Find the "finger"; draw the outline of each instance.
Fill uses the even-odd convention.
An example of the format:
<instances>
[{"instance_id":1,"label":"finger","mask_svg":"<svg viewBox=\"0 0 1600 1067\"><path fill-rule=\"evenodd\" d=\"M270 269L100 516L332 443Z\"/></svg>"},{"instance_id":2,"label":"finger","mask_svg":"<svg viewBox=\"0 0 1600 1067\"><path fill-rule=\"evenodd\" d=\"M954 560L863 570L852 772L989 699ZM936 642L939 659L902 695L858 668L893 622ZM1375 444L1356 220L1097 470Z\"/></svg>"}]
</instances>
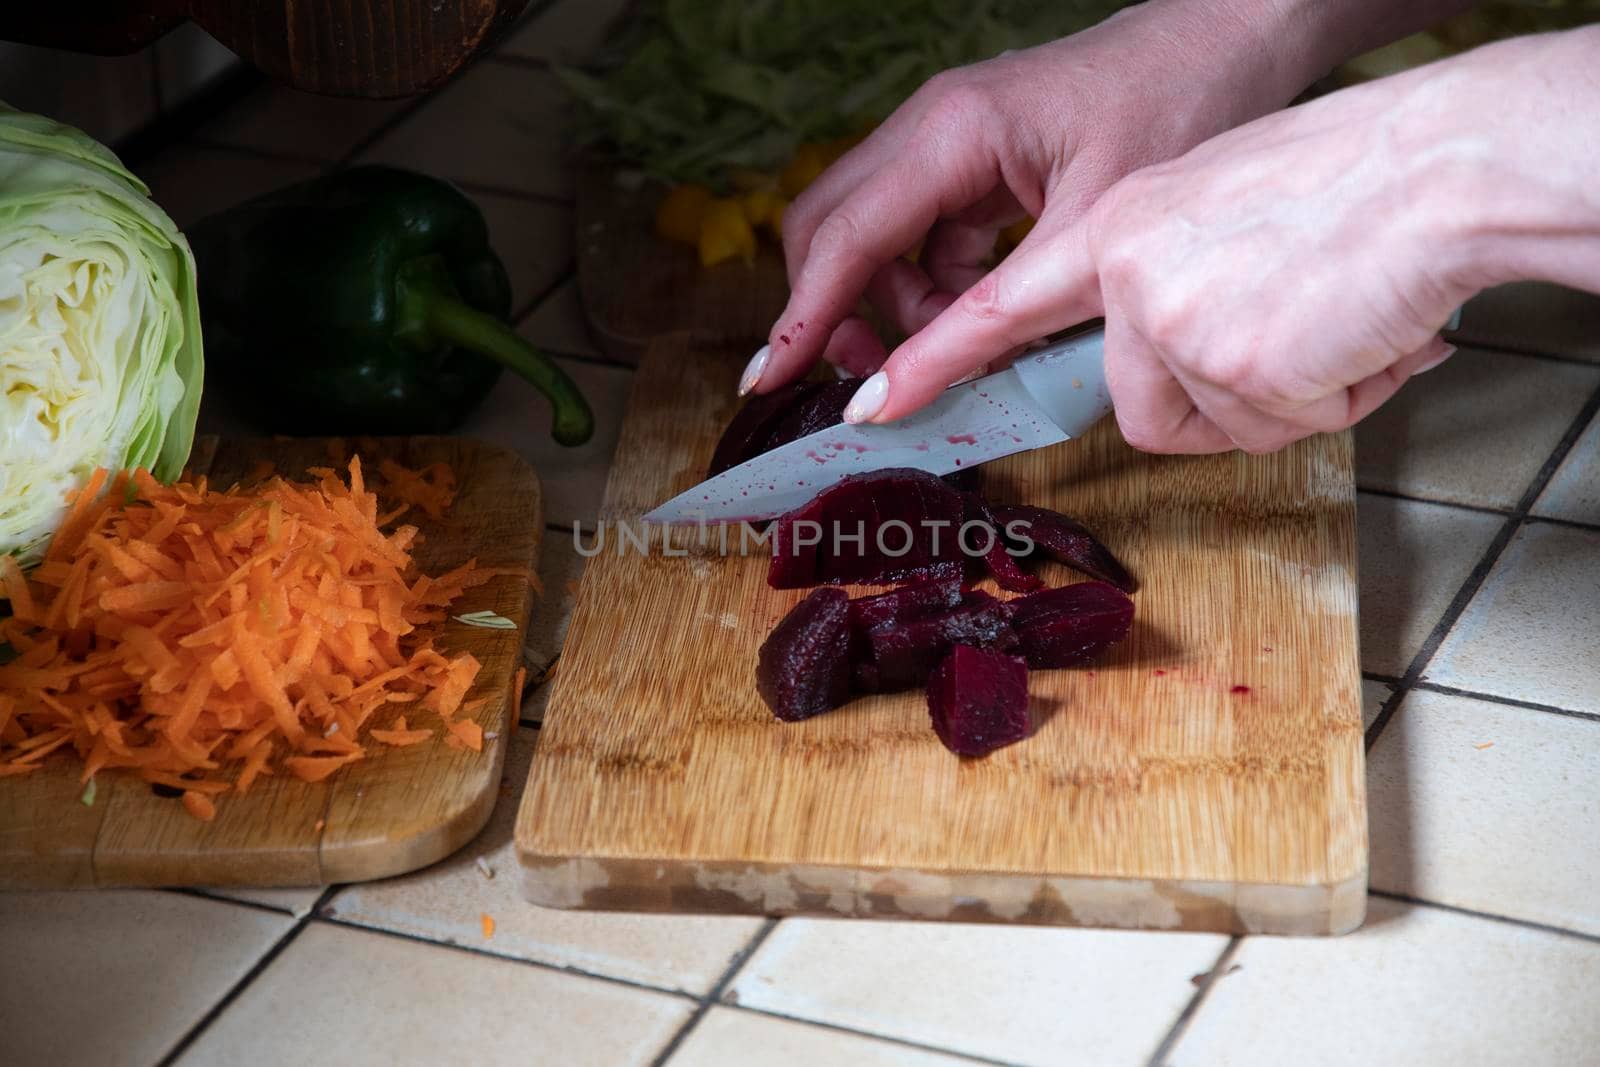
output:
<instances>
[{"instance_id":1,"label":"finger","mask_svg":"<svg viewBox=\"0 0 1600 1067\"><path fill-rule=\"evenodd\" d=\"M1129 444L1142 451L1162 453L1204 454L1227 451L1234 447L1233 442L1196 408L1190 396L1146 339L1129 326L1125 317L1108 308L1105 344L1105 365L1107 384L1120 430Z\"/></svg>"},{"instance_id":2,"label":"finger","mask_svg":"<svg viewBox=\"0 0 1600 1067\"><path fill-rule=\"evenodd\" d=\"M899 154L900 142L904 140L903 125L892 116L816 177L784 211L783 246L788 278L792 286L800 274L817 227L848 196Z\"/></svg>"},{"instance_id":3,"label":"finger","mask_svg":"<svg viewBox=\"0 0 1600 1067\"><path fill-rule=\"evenodd\" d=\"M756 390L763 393L798 376L820 355L833 328L849 314L875 273L915 244L941 216L959 209L980 194L974 191L997 180L989 154L948 147L949 157L940 162L903 156L844 199L817 227L801 270L795 277L790 299L771 334L771 361Z\"/></svg>"},{"instance_id":4,"label":"finger","mask_svg":"<svg viewBox=\"0 0 1600 1067\"><path fill-rule=\"evenodd\" d=\"M912 334L923 328L956 299L955 293L942 291L920 265L905 259L897 259L887 264L876 273L867 288L866 297L874 308L904 334Z\"/></svg>"},{"instance_id":5,"label":"finger","mask_svg":"<svg viewBox=\"0 0 1600 1067\"><path fill-rule=\"evenodd\" d=\"M1080 226L1059 234L1041 233L1037 227L1011 255L958 298L922 330L913 335L892 354L882 370L887 379L871 421L887 422L915 411L939 395L942 390L975 367L992 362L1014 348L1056 330L1092 318L1100 313L1098 282Z\"/></svg>"},{"instance_id":6,"label":"finger","mask_svg":"<svg viewBox=\"0 0 1600 1067\"><path fill-rule=\"evenodd\" d=\"M1217 386L1175 372L1174 376L1198 412L1237 448L1251 454L1265 454L1273 452L1317 431L1291 422L1256 408L1239 396Z\"/></svg>"},{"instance_id":7,"label":"finger","mask_svg":"<svg viewBox=\"0 0 1600 1067\"><path fill-rule=\"evenodd\" d=\"M1386 368L1350 386L1307 404L1285 409L1265 408L1267 414L1279 418L1286 425L1301 428L1300 437L1315 432L1334 432L1354 425L1388 400L1416 374L1437 364L1454 352L1454 348L1435 335L1424 347L1393 362Z\"/></svg>"},{"instance_id":8,"label":"finger","mask_svg":"<svg viewBox=\"0 0 1600 1067\"><path fill-rule=\"evenodd\" d=\"M1365 418L1388 400L1413 377L1437 366L1456 353L1456 347L1436 336L1420 349L1398 360L1388 368L1351 387L1347 403L1348 419L1347 425L1353 425Z\"/></svg>"},{"instance_id":9,"label":"finger","mask_svg":"<svg viewBox=\"0 0 1600 1067\"><path fill-rule=\"evenodd\" d=\"M994 250L998 230L987 226L965 224L946 220L936 223L928 234L917 262L937 288L954 294L963 292L979 281L988 270L982 263Z\"/></svg>"},{"instance_id":10,"label":"finger","mask_svg":"<svg viewBox=\"0 0 1600 1067\"><path fill-rule=\"evenodd\" d=\"M887 359L887 349L870 324L858 316L852 316L845 319L835 330L829 340L823 356L824 360L853 377L866 377L877 371Z\"/></svg>"}]
</instances>

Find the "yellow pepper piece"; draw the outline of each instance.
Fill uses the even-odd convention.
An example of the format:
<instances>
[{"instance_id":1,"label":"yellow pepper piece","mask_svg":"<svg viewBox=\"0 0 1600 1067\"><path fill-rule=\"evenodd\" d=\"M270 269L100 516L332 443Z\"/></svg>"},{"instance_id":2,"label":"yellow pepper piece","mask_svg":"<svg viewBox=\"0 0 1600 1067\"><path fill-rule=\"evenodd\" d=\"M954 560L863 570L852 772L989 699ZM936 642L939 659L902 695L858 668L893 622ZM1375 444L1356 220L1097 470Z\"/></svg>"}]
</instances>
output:
<instances>
[{"instance_id":1,"label":"yellow pepper piece","mask_svg":"<svg viewBox=\"0 0 1600 1067\"><path fill-rule=\"evenodd\" d=\"M713 199L711 191L704 186L692 184L677 185L669 190L658 206L655 217L655 233L664 239L694 246L699 242L703 218Z\"/></svg>"},{"instance_id":2,"label":"yellow pepper piece","mask_svg":"<svg viewBox=\"0 0 1600 1067\"><path fill-rule=\"evenodd\" d=\"M746 193L739 199L746 219L752 227L769 224L775 205L781 198L777 193L769 189L758 189Z\"/></svg>"},{"instance_id":3,"label":"yellow pepper piece","mask_svg":"<svg viewBox=\"0 0 1600 1067\"><path fill-rule=\"evenodd\" d=\"M736 199L714 199L709 204L702 218L698 236L698 252L702 266L709 267L739 256L748 264L753 261L756 249L755 236L740 201Z\"/></svg>"},{"instance_id":4,"label":"yellow pepper piece","mask_svg":"<svg viewBox=\"0 0 1600 1067\"><path fill-rule=\"evenodd\" d=\"M814 143L806 143L800 145L791 159L780 174L778 180L779 187L783 194L791 198L798 196L826 167L830 161L828 145Z\"/></svg>"}]
</instances>

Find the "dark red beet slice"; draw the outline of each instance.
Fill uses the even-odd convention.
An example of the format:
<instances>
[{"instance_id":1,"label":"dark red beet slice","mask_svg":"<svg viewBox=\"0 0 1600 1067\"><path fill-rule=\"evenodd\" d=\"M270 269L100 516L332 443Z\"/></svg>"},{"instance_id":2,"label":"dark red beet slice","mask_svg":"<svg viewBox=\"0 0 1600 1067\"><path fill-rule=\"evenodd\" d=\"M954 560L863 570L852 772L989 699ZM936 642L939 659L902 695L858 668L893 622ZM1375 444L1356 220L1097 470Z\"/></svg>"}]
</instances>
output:
<instances>
[{"instance_id":1,"label":"dark red beet slice","mask_svg":"<svg viewBox=\"0 0 1600 1067\"><path fill-rule=\"evenodd\" d=\"M849 604L851 634L852 684L860 692L874 692L880 689L878 670L872 659L870 635L874 630L901 625L951 610L962 603L962 581L958 575L948 578L919 582L880 594L851 600Z\"/></svg>"},{"instance_id":2,"label":"dark red beet slice","mask_svg":"<svg viewBox=\"0 0 1600 1067\"><path fill-rule=\"evenodd\" d=\"M1028 713L1027 666L1021 657L959 644L945 655L928 680L927 697L933 728L943 744L954 753L964 756L981 756L1027 737L1031 726Z\"/></svg>"},{"instance_id":3,"label":"dark red beet slice","mask_svg":"<svg viewBox=\"0 0 1600 1067\"><path fill-rule=\"evenodd\" d=\"M1030 592L1043 586L1042 579L1023 570L1016 559L1008 550L1009 542L1000 529L1000 525L987 502L975 494L966 494L967 517L967 523L978 522L986 524L993 532L993 536L987 538L975 528L967 535L966 546L973 551L988 543L988 550L983 556L983 562L988 572L1004 590L1016 592Z\"/></svg>"},{"instance_id":4,"label":"dark red beet slice","mask_svg":"<svg viewBox=\"0 0 1600 1067\"><path fill-rule=\"evenodd\" d=\"M953 488L963 492L976 493L981 490L983 483L983 477L981 467L967 467L943 475L941 479Z\"/></svg>"},{"instance_id":5,"label":"dark red beet slice","mask_svg":"<svg viewBox=\"0 0 1600 1067\"><path fill-rule=\"evenodd\" d=\"M1045 590L1012 600L1006 605L1012 626L1019 640L1019 649L1030 667L1037 669L1070 667L1088 663L1125 638L1130 630L1134 613L1134 602L1120 590L1101 582L1086 582Z\"/></svg>"},{"instance_id":6,"label":"dark red beet slice","mask_svg":"<svg viewBox=\"0 0 1600 1067\"><path fill-rule=\"evenodd\" d=\"M769 394L753 396L741 407L727 426L716 447L708 471L708 476L715 476L768 450L773 431L799 404L822 388L819 383L800 381L780 388Z\"/></svg>"},{"instance_id":7,"label":"dark red beet slice","mask_svg":"<svg viewBox=\"0 0 1600 1067\"><path fill-rule=\"evenodd\" d=\"M963 562L956 535L964 515L964 497L932 474L914 469L892 468L849 477L776 521L768 583L775 588L797 588L820 584L885 584L919 578L947 578L961 575Z\"/></svg>"},{"instance_id":8,"label":"dark red beet slice","mask_svg":"<svg viewBox=\"0 0 1600 1067\"><path fill-rule=\"evenodd\" d=\"M991 505L992 515L1009 538L1020 532L1051 557L1101 581L1107 582L1126 592L1134 591L1135 583L1122 564L1081 525L1066 516L1048 509L1024 505Z\"/></svg>"},{"instance_id":9,"label":"dark red beet slice","mask_svg":"<svg viewBox=\"0 0 1600 1067\"><path fill-rule=\"evenodd\" d=\"M851 628L864 635L874 629L936 614L957 607L963 599L960 578L946 578L912 584L880 594L851 600L849 604Z\"/></svg>"},{"instance_id":10,"label":"dark red beet slice","mask_svg":"<svg viewBox=\"0 0 1600 1067\"><path fill-rule=\"evenodd\" d=\"M834 382L818 386L815 391L799 399L782 419L775 424L762 450L767 451L813 433L843 423L843 411L860 386L860 381L851 379Z\"/></svg>"},{"instance_id":11,"label":"dark red beet slice","mask_svg":"<svg viewBox=\"0 0 1600 1067\"><path fill-rule=\"evenodd\" d=\"M868 633L868 660L860 661L854 676L858 687L877 692L891 692L922 684L952 646L963 644L982 648L1009 649L1017 645L1018 637L1007 620L1008 611L1005 604L982 591L965 594L957 607L922 617L881 626Z\"/></svg>"},{"instance_id":12,"label":"dark red beet slice","mask_svg":"<svg viewBox=\"0 0 1600 1067\"><path fill-rule=\"evenodd\" d=\"M826 588L813 591L782 619L759 648L757 673L757 690L779 720L800 721L845 703L850 697L850 641L848 597L842 590Z\"/></svg>"}]
</instances>

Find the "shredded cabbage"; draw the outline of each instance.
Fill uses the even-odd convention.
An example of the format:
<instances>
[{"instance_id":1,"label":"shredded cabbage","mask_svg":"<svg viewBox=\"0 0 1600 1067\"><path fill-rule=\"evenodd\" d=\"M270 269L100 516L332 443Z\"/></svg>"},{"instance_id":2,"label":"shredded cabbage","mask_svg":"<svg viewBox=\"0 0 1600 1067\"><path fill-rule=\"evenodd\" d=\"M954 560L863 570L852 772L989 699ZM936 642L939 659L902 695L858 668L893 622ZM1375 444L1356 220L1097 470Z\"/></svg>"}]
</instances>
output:
<instances>
[{"instance_id":1,"label":"shredded cabbage","mask_svg":"<svg viewBox=\"0 0 1600 1067\"><path fill-rule=\"evenodd\" d=\"M68 498L96 468L147 468L164 481L180 474L191 448L202 382L202 353L194 263L188 245L170 218L149 197L149 190L104 147L74 128L0 105L0 553L19 555L25 566L38 558L68 506Z\"/></svg>"},{"instance_id":2,"label":"shredded cabbage","mask_svg":"<svg viewBox=\"0 0 1600 1067\"><path fill-rule=\"evenodd\" d=\"M602 145L649 174L664 179L722 185L732 169L770 170L783 166L800 143L838 138L886 116L927 78L944 69L990 58L1006 50L1029 47L1090 26L1131 3L1120 0L647 0L630 20L628 32L589 69L557 68L556 73L582 104L581 143Z\"/></svg>"}]
</instances>

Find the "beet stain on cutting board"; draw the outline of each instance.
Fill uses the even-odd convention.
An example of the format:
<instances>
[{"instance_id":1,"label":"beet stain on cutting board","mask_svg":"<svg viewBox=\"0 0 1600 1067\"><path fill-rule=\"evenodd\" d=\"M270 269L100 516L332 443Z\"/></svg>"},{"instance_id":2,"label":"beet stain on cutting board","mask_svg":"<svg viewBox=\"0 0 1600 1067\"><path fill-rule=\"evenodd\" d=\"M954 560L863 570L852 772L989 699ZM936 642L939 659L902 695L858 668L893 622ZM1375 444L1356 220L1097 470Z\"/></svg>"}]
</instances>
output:
<instances>
[{"instance_id":1,"label":"beet stain on cutting board","mask_svg":"<svg viewBox=\"0 0 1600 1067\"><path fill-rule=\"evenodd\" d=\"M871 696L796 724L776 721L756 691L756 651L769 631L808 591L770 589L764 548L723 555L715 543L670 557L609 541L586 570L518 819L516 839L530 899L545 905L607 909L901 917L1306 934L1340 933L1358 926L1365 909L1367 849L1357 650L1354 496L1349 435L1319 436L1273 456L1150 457L1127 448L1108 419L1085 438L987 466L989 499L1052 508L1081 520L1141 578L1132 635L1092 668L1038 672L1028 678L1034 735L981 759L960 759L939 744L921 691ZM747 352L701 349L684 335L653 344L641 364L608 486L602 522L630 520L699 481L737 403L732 389ZM1076 578L1051 562L1039 572L1053 586ZM851 596L882 590L845 586Z\"/></svg>"}]
</instances>

